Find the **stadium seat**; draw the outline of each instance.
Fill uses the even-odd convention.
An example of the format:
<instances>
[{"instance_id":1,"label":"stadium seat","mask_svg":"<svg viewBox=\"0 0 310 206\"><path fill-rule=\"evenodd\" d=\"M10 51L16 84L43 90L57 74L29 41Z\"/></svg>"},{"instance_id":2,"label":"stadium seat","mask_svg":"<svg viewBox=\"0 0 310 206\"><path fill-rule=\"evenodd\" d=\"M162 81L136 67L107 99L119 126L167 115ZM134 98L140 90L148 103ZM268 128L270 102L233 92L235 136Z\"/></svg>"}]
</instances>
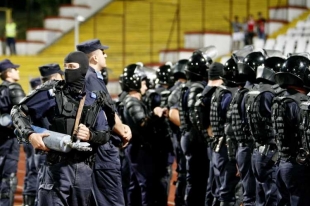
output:
<instances>
[{"instance_id":1,"label":"stadium seat","mask_svg":"<svg viewBox=\"0 0 310 206\"><path fill-rule=\"evenodd\" d=\"M295 52L297 53L304 52L306 51L307 44L309 39L308 37L302 37L298 39L297 40L296 44L296 48Z\"/></svg>"}]
</instances>

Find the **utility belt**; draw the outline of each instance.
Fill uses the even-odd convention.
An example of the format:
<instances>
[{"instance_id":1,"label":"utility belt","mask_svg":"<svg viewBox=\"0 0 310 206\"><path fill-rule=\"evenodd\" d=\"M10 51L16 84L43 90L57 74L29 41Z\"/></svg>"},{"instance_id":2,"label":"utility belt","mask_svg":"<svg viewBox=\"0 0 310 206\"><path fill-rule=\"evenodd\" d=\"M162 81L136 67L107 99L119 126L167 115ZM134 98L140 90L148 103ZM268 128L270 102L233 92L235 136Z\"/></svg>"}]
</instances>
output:
<instances>
[{"instance_id":1,"label":"utility belt","mask_svg":"<svg viewBox=\"0 0 310 206\"><path fill-rule=\"evenodd\" d=\"M273 162L277 161L279 154L277 149L277 145L272 143L264 144L260 144L256 142L256 149L259 153L261 155L267 156L270 150L271 151L275 151L274 157L272 159L275 161Z\"/></svg>"},{"instance_id":2,"label":"utility belt","mask_svg":"<svg viewBox=\"0 0 310 206\"><path fill-rule=\"evenodd\" d=\"M292 156L288 155L282 155L282 153L279 157L279 160L287 162L297 162L296 159L297 155Z\"/></svg>"},{"instance_id":3,"label":"utility belt","mask_svg":"<svg viewBox=\"0 0 310 206\"><path fill-rule=\"evenodd\" d=\"M89 166L92 167L94 162L95 162L95 156L92 154L91 154L84 152L80 152L80 153L73 151L75 152L69 153L64 153L60 154L60 153L49 152L46 157L46 161L47 165L53 165L59 163L78 163L83 162Z\"/></svg>"},{"instance_id":4,"label":"utility belt","mask_svg":"<svg viewBox=\"0 0 310 206\"><path fill-rule=\"evenodd\" d=\"M284 151L279 151L279 160L287 162L298 162L298 154L299 156L298 152L285 151L283 152ZM306 164L306 161L303 163Z\"/></svg>"},{"instance_id":5,"label":"utility belt","mask_svg":"<svg viewBox=\"0 0 310 206\"><path fill-rule=\"evenodd\" d=\"M247 141L243 141L239 142L238 140L238 147L253 147L253 141L249 140Z\"/></svg>"}]
</instances>

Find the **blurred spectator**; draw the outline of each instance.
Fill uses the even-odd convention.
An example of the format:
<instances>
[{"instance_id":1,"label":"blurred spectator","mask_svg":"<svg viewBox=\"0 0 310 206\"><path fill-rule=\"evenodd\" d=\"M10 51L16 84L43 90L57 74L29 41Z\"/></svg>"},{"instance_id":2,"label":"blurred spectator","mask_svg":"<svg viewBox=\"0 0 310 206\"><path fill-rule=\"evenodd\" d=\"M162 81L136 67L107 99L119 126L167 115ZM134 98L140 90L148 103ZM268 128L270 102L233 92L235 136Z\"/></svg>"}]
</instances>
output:
<instances>
[{"instance_id":1,"label":"blurred spectator","mask_svg":"<svg viewBox=\"0 0 310 206\"><path fill-rule=\"evenodd\" d=\"M257 31L257 35L259 39L263 39L264 40L266 39L265 28L266 19L263 17L261 12L258 12L258 20L256 21Z\"/></svg>"},{"instance_id":2,"label":"blurred spectator","mask_svg":"<svg viewBox=\"0 0 310 206\"><path fill-rule=\"evenodd\" d=\"M253 38L255 34L255 30L254 32L255 26L255 21L253 15L250 14L247 21L247 38L246 45L252 45L253 43Z\"/></svg>"},{"instance_id":3,"label":"blurred spectator","mask_svg":"<svg viewBox=\"0 0 310 206\"><path fill-rule=\"evenodd\" d=\"M15 40L17 32L16 25L13 19L8 19L10 20L6 23L5 28L6 43L10 50L10 55L16 55L16 44Z\"/></svg>"},{"instance_id":4,"label":"blurred spectator","mask_svg":"<svg viewBox=\"0 0 310 206\"><path fill-rule=\"evenodd\" d=\"M232 51L237 50L239 50L242 42L244 40L244 36L242 23L239 22L239 16L235 15L233 21L228 19L225 15L224 18L224 19L231 23L232 29Z\"/></svg>"},{"instance_id":5,"label":"blurred spectator","mask_svg":"<svg viewBox=\"0 0 310 206\"><path fill-rule=\"evenodd\" d=\"M244 40L244 45L248 45L248 28L247 21L248 21L247 17L244 17L243 19L242 28L243 26Z\"/></svg>"}]
</instances>

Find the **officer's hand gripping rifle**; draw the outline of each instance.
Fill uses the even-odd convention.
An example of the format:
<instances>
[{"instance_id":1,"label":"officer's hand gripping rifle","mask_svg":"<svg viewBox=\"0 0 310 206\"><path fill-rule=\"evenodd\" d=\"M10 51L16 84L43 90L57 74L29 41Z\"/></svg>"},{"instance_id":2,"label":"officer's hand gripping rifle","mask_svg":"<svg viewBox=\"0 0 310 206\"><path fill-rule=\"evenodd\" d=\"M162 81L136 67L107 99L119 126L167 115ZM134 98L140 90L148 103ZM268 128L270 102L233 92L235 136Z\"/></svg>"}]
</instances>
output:
<instances>
[{"instance_id":1,"label":"officer's hand gripping rifle","mask_svg":"<svg viewBox=\"0 0 310 206\"><path fill-rule=\"evenodd\" d=\"M34 126L32 124L32 127L36 133L46 133L51 134L47 137L44 137L43 140L44 143L48 148L56 151L65 152L65 153L71 151L71 149L75 149L79 151L91 151L92 149L89 143L87 142L80 142L80 140L76 138L76 137L81 116L83 107L85 102L85 95L81 100L79 104L79 106L76 117L73 131L72 136L65 134L54 132L40 127Z\"/></svg>"}]
</instances>

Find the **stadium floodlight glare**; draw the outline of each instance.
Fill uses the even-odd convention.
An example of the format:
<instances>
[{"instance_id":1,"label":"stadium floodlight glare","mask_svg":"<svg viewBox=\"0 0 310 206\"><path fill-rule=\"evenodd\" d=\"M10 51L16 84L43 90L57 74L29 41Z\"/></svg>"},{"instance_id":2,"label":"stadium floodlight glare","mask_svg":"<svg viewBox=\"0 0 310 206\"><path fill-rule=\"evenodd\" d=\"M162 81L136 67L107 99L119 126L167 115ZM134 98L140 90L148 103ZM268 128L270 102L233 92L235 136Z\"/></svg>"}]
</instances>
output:
<instances>
[{"instance_id":1,"label":"stadium floodlight glare","mask_svg":"<svg viewBox=\"0 0 310 206\"><path fill-rule=\"evenodd\" d=\"M85 21L85 17L84 17L80 15L76 14L75 17L74 32L75 30L74 35L75 35L74 48L76 51L76 46L79 42L79 23Z\"/></svg>"}]
</instances>

